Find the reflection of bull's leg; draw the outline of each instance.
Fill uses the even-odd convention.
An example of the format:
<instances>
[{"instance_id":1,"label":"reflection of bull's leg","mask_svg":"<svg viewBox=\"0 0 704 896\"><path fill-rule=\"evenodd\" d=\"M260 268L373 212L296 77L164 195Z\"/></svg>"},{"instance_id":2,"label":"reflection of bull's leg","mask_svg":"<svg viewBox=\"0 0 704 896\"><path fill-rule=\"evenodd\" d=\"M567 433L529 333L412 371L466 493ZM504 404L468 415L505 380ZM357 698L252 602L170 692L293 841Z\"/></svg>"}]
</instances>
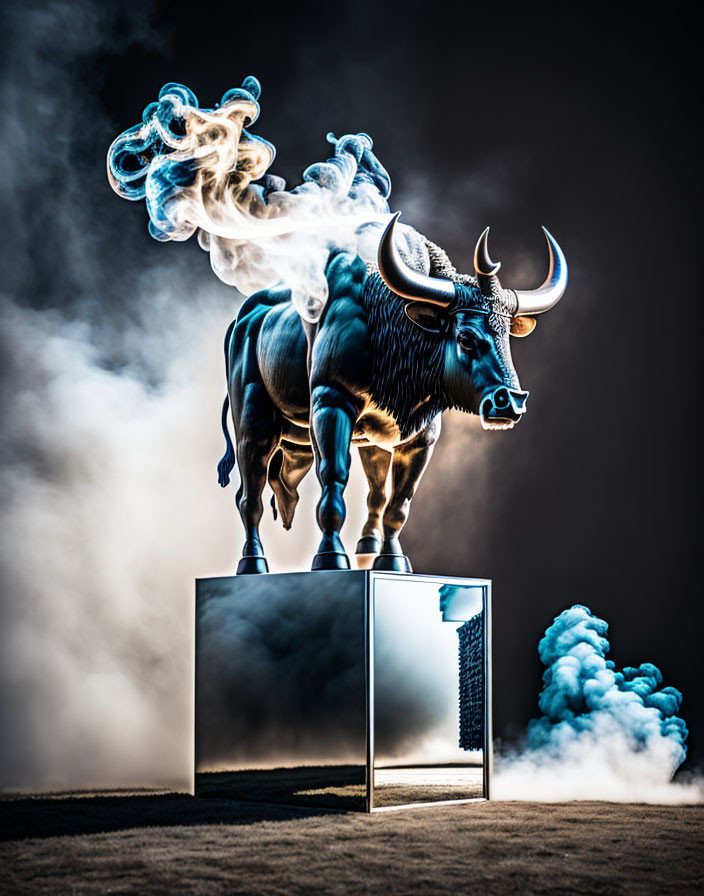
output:
<instances>
[{"instance_id":1,"label":"reflection of bull's leg","mask_svg":"<svg viewBox=\"0 0 704 896\"><path fill-rule=\"evenodd\" d=\"M376 445L359 447L359 455L368 481L369 489L367 500L368 512L368 517L361 534L356 550L357 565L361 568L368 568L381 548L381 514L386 503L386 483L388 472L392 457L392 453Z\"/></svg>"},{"instance_id":2,"label":"reflection of bull's leg","mask_svg":"<svg viewBox=\"0 0 704 896\"><path fill-rule=\"evenodd\" d=\"M237 494L237 505L246 531L246 540L236 574L262 573L269 572L259 534L259 524L263 513L262 494L266 483L268 463L279 441L280 431L277 413L263 385L259 383L248 383L240 395L232 396L233 416L237 438L237 460L241 481Z\"/></svg>"},{"instance_id":3,"label":"reflection of bull's leg","mask_svg":"<svg viewBox=\"0 0 704 896\"><path fill-rule=\"evenodd\" d=\"M383 516L383 532L384 538L380 553L374 563L374 569L408 572L412 571L408 558L404 555L399 539L399 534L407 519L411 501L421 477L431 457L435 443L440 433L440 417L438 416L427 428L394 449L392 467L392 491Z\"/></svg>"},{"instance_id":4,"label":"reflection of bull's leg","mask_svg":"<svg viewBox=\"0 0 704 896\"><path fill-rule=\"evenodd\" d=\"M269 467L268 476L282 520L285 529L290 529L292 524L296 507L299 499L298 486L309 470L313 461L313 453L310 445L301 445L288 442L283 442L272 458Z\"/></svg>"},{"instance_id":5,"label":"reflection of bull's leg","mask_svg":"<svg viewBox=\"0 0 704 896\"><path fill-rule=\"evenodd\" d=\"M343 493L349 477L351 435L357 416L357 410L350 396L340 389L324 386L317 386L313 389L311 407L311 421L316 464L316 472L321 488L321 496L317 506L317 520L323 536L313 561L312 569L350 569L350 564L341 541L339 533L346 515Z\"/></svg>"}]
</instances>

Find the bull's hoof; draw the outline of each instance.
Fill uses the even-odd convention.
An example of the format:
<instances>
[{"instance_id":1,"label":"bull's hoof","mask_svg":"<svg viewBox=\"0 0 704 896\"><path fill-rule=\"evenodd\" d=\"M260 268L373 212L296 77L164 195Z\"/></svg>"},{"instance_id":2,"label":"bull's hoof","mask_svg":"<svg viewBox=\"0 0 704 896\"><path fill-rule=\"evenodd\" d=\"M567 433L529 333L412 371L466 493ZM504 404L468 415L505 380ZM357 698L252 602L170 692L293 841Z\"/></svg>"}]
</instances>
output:
<instances>
[{"instance_id":1,"label":"bull's hoof","mask_svg":"<svg viewBox=\"0 0 704 896\"><path fill-rule=\"evenodd\" d=\"M357 569L371 569L378 554L381 547L381 539L374 535L363 535L357 543L357 549L354 553L354 561L357 565Z\"/></svg>"},{"instance_id":2,"label":"bull's hoof","mask_svg":"<svg viewBox=\"0 0 704 896\"><path fill-rule=\"evenodd\" d=\"M269 572L267 561L264 556L243 556L238 563L236 574L241 575L263 574Z\"/></svg>"},{"instance_id":3,"label":"bull's hoof","mask_svg":"<svg viewBox=\"0 0 704 896\"><path fill-rule=\"evenodd\" d=\"M361 537L357 543L354 560L358 569L371 569L380 549L381 545L380 539L373 535L367 535Z\"/></svg>"},{"instance_id":4,"label":"bull's hoof","mask_svg":"<svg viewBox=\"0 0 704 896\"><path fill-rule=\"evenodd\" d=\"M331 552L319 552L314 556L311 569L315 571L318 570L350 570L350 562L346 553L342 552Z\"/></svg>"},{"instance_id":5,"label":"bull's hoof","mask_svg":"<svg viewBox=\"0 0 704 896\"><path fill-rule=\"evenodd\" d=\"M381 546L380 539L373 535L368 535L360 538L356 547L356 554L378 554Z\"/></svg>"},{"instance_id":6,"label":"bull's hoof","mask_svg":"<svg viewBox=\"0 0 704 896\"><path fill-rule=\"evenodd\" d=\"M381 571L405 573L413 573L412 567L408 557L402 554L379 554L374 561L372 569L376 571Z\"/></svg>"}]
</instances>

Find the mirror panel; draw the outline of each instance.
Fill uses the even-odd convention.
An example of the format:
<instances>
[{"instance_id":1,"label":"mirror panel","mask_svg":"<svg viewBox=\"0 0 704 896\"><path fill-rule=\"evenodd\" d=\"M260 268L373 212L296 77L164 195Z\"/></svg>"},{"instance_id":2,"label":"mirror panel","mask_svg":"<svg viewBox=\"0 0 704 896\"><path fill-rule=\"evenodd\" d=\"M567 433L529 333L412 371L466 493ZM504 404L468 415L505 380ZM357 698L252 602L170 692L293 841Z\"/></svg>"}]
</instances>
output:
<instances>
[{"instance_id":1,"label":"mirror panel","mask_svg":"<svg viewBox=\"0 0 704 896\"><path fill-rule=\"evenodd\" d=\"M367 807L366 767L367 749L365 641L366 572L320 572L259 576L244 576L198 580L196 591L195 761L195 794L201 797L363 810Z\"/></svg>"},{"instance_id":2,"label":"mirror panel","mask_svg":"<svg viewBox=\"0 0 704 896\"><path fill-rule=\"evenodd\" d=\"M475 799L486 797L484 758L486 722L488 584L413 576L373 576L373 720L373 808L378 809L418 803Z\"/></svg>"}]
</instances>

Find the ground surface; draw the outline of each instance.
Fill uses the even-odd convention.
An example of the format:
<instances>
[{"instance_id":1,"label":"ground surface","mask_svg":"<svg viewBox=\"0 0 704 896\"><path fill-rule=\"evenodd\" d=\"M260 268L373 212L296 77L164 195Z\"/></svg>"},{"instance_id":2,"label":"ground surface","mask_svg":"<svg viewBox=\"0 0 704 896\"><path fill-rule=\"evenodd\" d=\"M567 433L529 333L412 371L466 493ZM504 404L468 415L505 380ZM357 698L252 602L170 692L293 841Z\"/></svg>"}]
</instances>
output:
<instances>
[{"instance_id":1,"label":"ground surface","mask_svg":"<svg viewBox=\"0 0 704 896\"><path fill-rule=\"evenodd\" d=\"M81 896L91 894L331 894L400 893L643 894L704 892L704 805L669 807L596 803L544 804L516 803L477 803L463 806L426 808L367 815L269 807L172 795L135 795L115 797L23 799L0 803L0 893Z\"/></svg>"}]
</instances>

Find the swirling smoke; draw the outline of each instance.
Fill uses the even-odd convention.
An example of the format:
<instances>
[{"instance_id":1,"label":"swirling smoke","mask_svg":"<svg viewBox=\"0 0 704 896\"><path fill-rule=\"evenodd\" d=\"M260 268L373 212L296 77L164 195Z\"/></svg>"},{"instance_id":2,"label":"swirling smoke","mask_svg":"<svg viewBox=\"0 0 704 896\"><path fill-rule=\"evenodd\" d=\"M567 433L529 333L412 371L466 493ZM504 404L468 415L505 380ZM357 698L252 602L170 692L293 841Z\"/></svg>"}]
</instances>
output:
<instances>
[{"instance_id":1,"label":"swirling smoke","mask_svg":"<svg viewBox=\"0 0 704 896\"><path fill-rule=\"evenodd\" d=\"M312 322L318 320L328 295L324 270L331 246L360 253L365 260L373 261L379 236L378 225L389 214L390 177L372 151L372 139L365 134L326 137L335 149L332 159L311 165L303 173L302 184L288 191L284 179L266 173L275 159L275 146L244 128L258 120L260 87L256 77L246 77L241 87L228 90L214 109L201 109L194 93L182 84L168 83L161 89L158 100L145 107L142 122L119 135L108 152L108 177L117 194L129 200L145 200L149 216L149 231L156 240L186 240L197 231L200 246L210 253L212 268L220 279L247 294L285 282L302 317Z\"/></svg>"},{"instance_id":2,"label":"swirling smoke","mask_svg":"<svg viewBox=\"0 0 704 896\"><path fill-rule=\"evenodd\" d=\"M682 693L673 687L662 687L663 675L652 662L618 670L608 656L607 623L592 614L586 606L576 605L558 615L539 643L538 652L546 668L539 705L542 715L529 723L523 751L499 758L495 793L499 798L540 800L607 799L620 801L675 802L702 799L702 789L696 784L672 784L672 776L686 757L687 727L677 715L682 702Z\"/></svg>"}]
</instances>

